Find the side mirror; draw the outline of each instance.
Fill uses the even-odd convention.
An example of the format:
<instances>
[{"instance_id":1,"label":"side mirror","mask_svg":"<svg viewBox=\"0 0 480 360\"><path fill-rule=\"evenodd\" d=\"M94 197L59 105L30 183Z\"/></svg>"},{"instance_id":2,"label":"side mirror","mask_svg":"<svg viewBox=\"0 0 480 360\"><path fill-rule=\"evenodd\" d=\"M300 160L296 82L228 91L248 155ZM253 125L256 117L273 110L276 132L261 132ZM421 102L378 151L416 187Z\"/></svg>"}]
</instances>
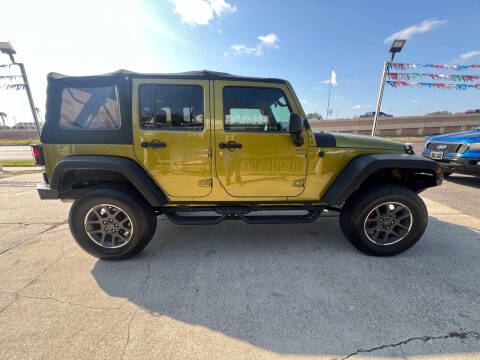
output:
<instances>
[{"instance_id":1,"label":"side mirror","mask_svg":"<svg viewBox=\"0 0 480 360\"><path fill-rule=\"evenodd\" d=\"M302 136L301 135L303 128L303 121L302 117L298 114L293 112L290 116L289 127L289 133L295 136L294 138L294 142L297 147L301 146L304 144L304 140Z\"/></svg>"},{"instance_id":2,"label":"side mirror","mask_svg":"<svg viewBox=\"0 0 480 360\"><path fill-rule=\"evenodd\" d=\"M297 134L302 132L303 128L303 121L302 117L298 114L297 113L293 113L290 115L289 128L289 133L292 134Z\"/></svg>"}]
</instances>

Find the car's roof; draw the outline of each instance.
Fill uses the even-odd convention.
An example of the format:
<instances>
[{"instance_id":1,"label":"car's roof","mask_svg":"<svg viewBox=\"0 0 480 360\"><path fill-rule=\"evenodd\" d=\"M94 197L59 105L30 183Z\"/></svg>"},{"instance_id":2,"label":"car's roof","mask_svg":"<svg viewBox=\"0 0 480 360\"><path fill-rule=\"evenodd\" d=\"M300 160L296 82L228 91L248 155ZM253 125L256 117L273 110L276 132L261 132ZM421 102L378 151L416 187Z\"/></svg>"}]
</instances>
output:
<instances>
[{"instance_id":1,"label":"car's roof","mask_svg":"<svg viewBox=\"0 0 480 360\"><path fill-rule=\"evenodd\" d=\"M205 70L185 72L175 73L139 73L121 69L120 70L109 73L97 75L83 76L72 76L55 73L48 73L48 80L71 79L75 79L84 78L88 79L101 78L105 79L109 77L116 78L145 78L154 79L158 78L175 79L192 79L215 80L227 80L263 82L282 83L286 83L286 81L282 79L241 76L234 75L227 73Z\"/></svg>"}]
</instances>

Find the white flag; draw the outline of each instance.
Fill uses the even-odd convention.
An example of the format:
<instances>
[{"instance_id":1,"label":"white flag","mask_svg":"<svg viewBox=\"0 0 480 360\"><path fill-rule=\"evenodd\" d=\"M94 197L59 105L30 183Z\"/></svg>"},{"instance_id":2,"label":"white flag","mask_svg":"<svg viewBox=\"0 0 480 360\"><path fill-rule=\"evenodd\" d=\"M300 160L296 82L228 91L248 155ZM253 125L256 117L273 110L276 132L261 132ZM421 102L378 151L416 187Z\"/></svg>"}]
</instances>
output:
<instances>
[{"instance_id":1,"label":"white flag","mask_svg":"<svg viewBox=\"0 0 480 360\"><path fill-rule=\"evenodd\" d=\"M332 70L331 74L331 78L330 83L335 87L339 86L338 85L336 78L336 74L334 70Z\"/></svg>"}]
</instances>

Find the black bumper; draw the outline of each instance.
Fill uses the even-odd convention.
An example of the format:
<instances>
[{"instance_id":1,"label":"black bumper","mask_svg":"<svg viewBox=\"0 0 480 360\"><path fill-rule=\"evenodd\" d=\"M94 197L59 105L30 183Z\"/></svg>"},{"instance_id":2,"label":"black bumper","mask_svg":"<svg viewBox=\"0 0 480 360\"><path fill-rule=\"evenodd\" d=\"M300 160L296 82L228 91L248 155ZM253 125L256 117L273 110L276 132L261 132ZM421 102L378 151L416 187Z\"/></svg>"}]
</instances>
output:
<instances>
[{"instance_id":1,"label":"black bumper","mask_svg":"<svg viewBox=\"0 0 480 360\"><path fill-rule=\"evenodd\" d=\"M45 183L40 183L38 184L37 185L37 191L41 200L58 199L59 199L59 193L57 189L52 189L49 184Z\"/></svg>"},{"instance_id":2,"label":"black bumper","mask_svg":"<svg viewBox=\"0 0 480 360\"><path fill-rule=\"evenodd\" d=\"M442 168L444 172L454 172L472 175L480 175L480 158L476 159L468 158L456 157L452 157L444 156L443 160L435 160ZM430 157L427 155L421 155L425 157Z\"/></svg>"}]
</instances>

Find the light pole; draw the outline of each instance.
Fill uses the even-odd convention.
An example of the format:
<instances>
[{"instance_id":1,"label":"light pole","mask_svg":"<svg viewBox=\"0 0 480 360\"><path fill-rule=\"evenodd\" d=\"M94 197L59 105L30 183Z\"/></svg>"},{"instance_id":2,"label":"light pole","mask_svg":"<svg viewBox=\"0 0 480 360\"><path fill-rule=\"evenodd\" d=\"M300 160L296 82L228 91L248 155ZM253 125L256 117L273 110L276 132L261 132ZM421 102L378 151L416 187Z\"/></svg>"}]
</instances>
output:
<instances>
[{"instance_id":1,"label":"light pole","mask_svg":"<svg viewBox=\"0 0 480 360\"><path fill-rule=\"evenodd\" d=\"M12 46L9 42L0 42L0 52L8 55L13 65L17 65L20 69L22 74L23 79L29 102L33 118L35 122L37 130L38 135L40 138L40 130L38 118L31 91L26 73L25 68L23 63L17 63L14 58L15 51Z\"/></svg>"},{"instance_id":2,"label":"light pole","mask_svg":"<svg viewBox=\"0 0 480 360\"><path fill-rule=\"evenodd\" d=\"M387 71L390 63L392 63L394 59L395 54L400 52L405 44L406 40L394 40L391 47L389 51L391 54L391 59L384 62L382 77L380 85L379 93L378 97L376 110L372 128L371 136L375 136L378 118L379 113L381 109L381 106L383 95Z\"/></svg>"}]
</instances>

